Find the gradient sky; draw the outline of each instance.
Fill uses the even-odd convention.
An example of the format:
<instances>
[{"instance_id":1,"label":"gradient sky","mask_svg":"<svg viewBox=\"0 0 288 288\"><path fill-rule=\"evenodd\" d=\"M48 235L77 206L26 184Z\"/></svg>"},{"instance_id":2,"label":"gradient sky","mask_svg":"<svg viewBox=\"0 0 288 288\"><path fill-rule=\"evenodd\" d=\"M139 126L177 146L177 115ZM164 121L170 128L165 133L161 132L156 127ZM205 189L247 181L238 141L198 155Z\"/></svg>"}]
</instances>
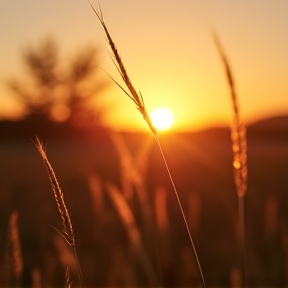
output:
<instances>
[{"instance_id":1,"label":"gradient sky","mask_svg":"<svg viewBox=\"0 0 288 288\"><path fill-rule=\"evenodd\" d=\"M277 114L288 114L288 0L281 0L148 0L102 0L101 4L106 23L122 56L123 61L136 88L142 92L148 110L160 106L168 106L174 111L176 120L175 129L182 130L195 130L212 125L230 124L232 118L231 102L223 67L211 36L211 28L217 31L231 64L236 84L242 118L246 123ZM120 79L106 51L110 51L101 27L87 0L0 0L0 33L1 37L0 56L0 115L17 111L15 104L11 99L9 92L5 86L5 81L11 77L24 75L21 63L21 51L28 45L36 45L51 34L58 42L64 55L75 52L85 45L94 44L100 47L102 55L101 67L117 79ZM146 125L131 101L111 82L111 87L103 97L105 104L111 107L107 120L114 128L127 130L146 129Z\"/></svg>"}]
</instances>

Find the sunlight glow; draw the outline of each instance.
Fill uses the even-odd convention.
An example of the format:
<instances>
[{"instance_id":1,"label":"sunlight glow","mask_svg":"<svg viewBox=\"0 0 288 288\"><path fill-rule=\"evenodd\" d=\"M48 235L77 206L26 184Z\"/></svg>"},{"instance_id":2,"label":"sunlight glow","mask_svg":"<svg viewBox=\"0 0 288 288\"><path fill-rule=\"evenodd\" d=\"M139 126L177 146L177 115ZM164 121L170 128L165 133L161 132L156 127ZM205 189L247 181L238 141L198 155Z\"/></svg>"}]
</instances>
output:
<instances>
[{"instance_id":1,"label":"sunlight glow","mask_svg":"<svg viewBox=\"0 0 288 288\"><path fill-rule=\"evenodd\" d=\"M158 131L169 130L167 129L171 128L174 122L174 116L172 111L166 107L156 107L150 114L150 116L153 124Z\"/></svg>"}]
</instances>

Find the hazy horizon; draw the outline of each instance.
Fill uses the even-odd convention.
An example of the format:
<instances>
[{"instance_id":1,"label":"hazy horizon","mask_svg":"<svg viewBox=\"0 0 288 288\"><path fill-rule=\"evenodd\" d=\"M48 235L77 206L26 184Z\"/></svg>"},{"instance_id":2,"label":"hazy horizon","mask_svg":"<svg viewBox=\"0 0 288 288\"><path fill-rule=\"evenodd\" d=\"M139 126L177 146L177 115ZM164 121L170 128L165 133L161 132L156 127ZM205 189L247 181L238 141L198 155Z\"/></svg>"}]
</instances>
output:
<instances>
[{"instance_id":1,"label":"hazy horizon","mask_svg":"<svg viewBox=\"0 0 288 288\"><path fill-rule=\"evenodd\" d=\"M245 124L278 114L288 114L287 56L288 42L286 35L288 24L286 13L288 6L288 1L242 1L238 3L226 0L186 1L188 0L159 2L151 1L118 1L109 0L100 2L107 26L116 43L128 72L137 90L142 92L148 111L158 106L166 106L175 112L175 130L198 130L204 127L229 125L233 119L229 91L224 69L211 36L211 27L216 30L222 42L233 71L241 116ZM24 2L17 0L0 2L0 32L3 39L0 58L0 115L16 114L19 109L5 85L5 81L15 76L21 78L25 72L21 63L21 52L27 46L37 47L41 41L51 34L58 42L65 59L89 43L99 48L101 67L119 81L119 76L109 56L110 51L102 29L88 2L79 0L67 1L45 1L28 0ZM117 129L147 130L146 125L134 105L111 80L111 85L102 98L101 103L111 108L106 118L107 123ZM97 7L97 0L92 2Z\"/></svg>"}]
</instances>

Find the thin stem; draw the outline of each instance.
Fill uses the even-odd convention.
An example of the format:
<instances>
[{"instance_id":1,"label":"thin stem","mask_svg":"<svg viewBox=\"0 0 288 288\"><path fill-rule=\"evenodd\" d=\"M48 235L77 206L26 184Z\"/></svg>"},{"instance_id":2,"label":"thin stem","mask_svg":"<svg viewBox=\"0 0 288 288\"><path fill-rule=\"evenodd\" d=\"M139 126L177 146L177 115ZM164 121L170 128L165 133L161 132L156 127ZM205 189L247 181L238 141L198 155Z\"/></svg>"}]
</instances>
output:
<instances>
[{"instance_id":1,"label":"thin stem","mask_svg":"<svg viewBox=\"0 0 288 288\"><path fill-rule=\"evenodd\" d=\"M186 217L181 203L177 189L170 171L169 167L167 163L166 158L163 152L162 147L157 134L155 136L160 152L166 168L169 178L176 196L177 200L185 225L193 251L197 265L201 279L203 288L206 288L204 277L200 263L196 250L194 242L192 238Z\"/></svg>"},{"instance_id":2,"label":"thin stem","mask_svg":"<svg viewBox=\"0 0 288 288\"><path fill-rule=\"evenodd\" d=\"M248 287L248 279L247 267L246 262L247 264L246 253L246 242L245 237L246 239L245 232L245 202L244 204L245 197L243 196L239 196L238 199L238 205L239 225L239 229L240 243L240 247L242 258L242 263L243 283L243 287L246 288Z\"/></svg>"},{"instance_id":3,"label":"thin stem","mask_svg":"<svg viewBox=\"0 0 288 288\"><path fill-rule=\"evenodd\" d=\"M80 264L78 258L77 254L76 249L75 247L72 248L74 256L76 263L78 276L79 282L79 287L82 288L83 286L84 280Z\"/></svg>"},{"instance_id":4,"label":"thin stem","mask_svg":"<svg viewBox=\"0 0 288 288\"><path fill-rule=\"evenodd\" d=\"M105 32L109 44L114 56L112 59L118 71L131 94L131 95L118 83L110 76L115 83L119 86L132 101L136 104L137 108L142 115L144 119L151 131L155 137L157 142L163 159L171 182L179 205L189 237L194 253L199 271L203 284L203 288L206 287L202 271L195 247L183 209L179 198L178 193L171 174L164 155L157 135L157 131L152 122L147 112L143 98L141 92L137 93L129 77L115 44L108 30L104 21L103 15L101 9L100 4L98 1L99 12L93 7L92 3L88 0L90 5L100 22Z\"/></svg>"}]
</instances>

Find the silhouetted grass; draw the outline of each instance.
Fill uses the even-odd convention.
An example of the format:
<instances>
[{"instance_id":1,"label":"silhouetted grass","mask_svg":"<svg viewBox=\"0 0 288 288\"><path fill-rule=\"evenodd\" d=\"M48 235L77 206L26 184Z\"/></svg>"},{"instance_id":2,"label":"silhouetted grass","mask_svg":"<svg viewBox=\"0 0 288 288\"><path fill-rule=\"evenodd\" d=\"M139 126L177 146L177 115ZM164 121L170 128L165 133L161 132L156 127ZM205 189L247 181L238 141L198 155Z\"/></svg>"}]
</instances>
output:
<instances>
[{"instance_id":1,"label":"silhouetted grass","mask_svg":"<svg viewBox=\"0 0 288 288\"><path fill-rule=\"evenodd\" d=\"M65 240L71 249L75 258L79 279L79 284L81 288L83 285L83 277L76 250L74 231L68 210L65 203L64 199L64 195L61 189L56 176L44 150L43 145L37 136L36 138L36 146L44 162L50 181L52 189L57 206L59 212L62 220L63 227L63 231L61 232L55 228L58 232ZM66 277L67 283L68 288L70 286L70 282L69 277Z\"/></svg>"},{"instance_id":2,"label":"silhouetted grass","mask_svg":"<svg viewBox=\"0 0 288 288\"><path fill-rule=\"evenodd\" d=\"M246 127L242 122L240 116L239 108L238 99L236 91L234 78L232 72L229 62L222 46L218 37L214 31L214 40L225 69L227 79L230 90L231 100L232 100L233 112L234 117L233 122L231 126L231 133L232 147L234 159L233 161L234 173L234 177L238 199L239 227L240 242L242 253L241 253L243 269L243 274L244 286L247 287L247 277L248 279L247 271L246 254L245 227L245 206L244 199L247 189L248 172L247 163L247 148Z\"/></svg>"},{"instance_id":3,"label":"silhouetted grass","mask_svg":"<svg viewBox=\"0 0 288 288\"><path fill-rule=\"evenodd\" d=\"M132 248L141 264L152 287L161 285L155 266L149 255L150 250L145 247L147 237L153 237L153 231L157 231L162 236L167 237L169 228L172 221L168 216L167 201L167 192L164 187L159 187L155 192L153 200L155 205L153 210L147 191L142 165L136 161L126 146L124 140L116 133L109 130L109 136L119 157L121 178L121 190L113 183L103 180L94 174L87 175L92 200L92 204L96 217L103 213L104 217L108 215L104 210L105 202L104 197L108 195L126 232ZM247 273L245 233L245 207L244 203L247 187L248 170L247 165L247 148L246 129L241 120L237 95L235 87L235 83L229 62L218 37L214 32L213 37L224 66L232 101L233 117L233 123L231 127L231 135L233 156L234 178L238 199L240 234L240 242L242 247L244 285L247 286ZM202 286L207 287L187 220L181 201L158 137L157 131L148 115L142 94L137 92L132 83L118 51L105 23L102 11L98 12L88 0L92 8L99 20L106 34L109 45L114 55L112 59L128 90L124 89L121 85L108 75L134 103L154 136L177 199L195 258ZM77 267L80 288L84 285L82 273L76 250L74 230L68 209L64 200L64 195L61 189L54 171L48 159L41 141L36 137L36 146L44 162L50 181L53 193L62 222L63 228L62 232L53 227L64 239L72 251ZM14 275L19 286L22 273L22 262L19 236L17 230L18 213L14 212L11 217L10 226L10 231L12 251L10 258L13 263ZM65 278L65 288L71 288L73 283L67 267ZM131 204L136 196L140 204L140 208L137 216ZM144 234L136 220L139 215L144 218ZM191 201L197 202L194 207L200 207L199 198L193 196Z\"/></svg>"},{"instance_id":4,"label":"silhouetted grass","mask_svg":"<svg viewBox=\"0 0 288 288\"><path fill-rule=\"evenodd\" d=\"M197 264L202 283L203 288L207 287L206 286L204 277L200 263L192 236L189 227L180 198L169 167L162 149L162 147L158 137L156 128L154 127L152 122L147 112L142 94L141 92L137 93L129 77L119 53L116 47L116 45L112 38L104 21L104 19L99 2L98 1L99 12L95 9L90 0L88 0L92 8L100 22L106 34L108 41L110 47L113 53L114 57L113 61L118 71L131 94L130 94L116 81L109 75L110 77L122 90L136 105L137 108L143 117L149 128L155 137L157 143L165 165L172 186L180 209L191 244Z\"/></svg>"}]
</instances>

